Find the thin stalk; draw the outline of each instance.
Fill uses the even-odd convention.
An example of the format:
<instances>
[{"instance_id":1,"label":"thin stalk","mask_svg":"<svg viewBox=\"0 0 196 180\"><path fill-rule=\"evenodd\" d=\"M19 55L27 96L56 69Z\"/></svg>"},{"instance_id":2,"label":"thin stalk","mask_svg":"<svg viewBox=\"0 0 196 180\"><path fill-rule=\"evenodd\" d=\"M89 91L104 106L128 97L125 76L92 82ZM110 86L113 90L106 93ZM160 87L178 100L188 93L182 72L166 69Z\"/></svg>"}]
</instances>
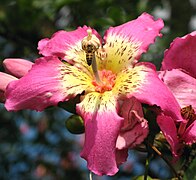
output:
<instances>
[{"instance_id":1,"label":"thin stalk","mask_svg":"<svg viewBox=\"0 0 196 180\"><path fill-rule=\"evenodd\" d=\"M89 173L89 180L93 180L93 175L91 171Z\"/></svg>"},{"instance_id":2,"label":"thin stalk","mask_svg":"<svg viewBox=\"0 0 196 180\"><path fill-rule=\"evenodd\" d=\"M167 158L163 156L163 155L156 147L149 143L149 146L163 159L171 169L175 175L179 180L181 180L181 179L176 171Z\"/></svg>"},{"instance_id":3,"label":"thin stalk","mask_svg":"<svg viewBox=\"0 0 196 180\"><path fill-rule=\"evenodd\" d=\"M93 55L92 65L92 69L95 76L96 82L100 84L102 83L100 79L97 66L96 59L95 55Z\"/></svg>"}]
</instances>

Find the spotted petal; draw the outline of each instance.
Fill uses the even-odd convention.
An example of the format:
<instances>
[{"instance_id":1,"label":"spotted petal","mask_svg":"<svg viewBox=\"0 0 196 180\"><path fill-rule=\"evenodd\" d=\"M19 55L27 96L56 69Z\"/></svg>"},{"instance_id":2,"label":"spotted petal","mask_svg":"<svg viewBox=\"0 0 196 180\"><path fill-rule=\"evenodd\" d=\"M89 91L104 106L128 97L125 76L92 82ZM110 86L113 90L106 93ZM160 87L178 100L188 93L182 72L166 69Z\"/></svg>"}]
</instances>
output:
<instances>
[{"instance_id":1,"label":"spotted petal","mask_svg":"<svg viewBox=\"0 0 196 180\"><path fill-rule=\"evenodd\" d=\"M191 105L196 111L196 79L178 69L174 69L170 71L164 71L160 72L159 76L170 89L178 101L178 102L182 108Z\"/></svg>"},{"instance_id":2,"label":"spotted petal","mask_svg":"<svg viewBox=\"0 0 196 180\"><path fill-rule=\"evenodd\" d=\"M91 81L89 76L81 71L79 71L76 67L68 65L63 63L55 57L44 57L36 60L35 64L26 76L23 76L20 80L13 81L9 84L6 93L6 100L5 107L9 110L32 109L36 110L41 111L48 106L57 105L58 102L62 101L66 101L78 94L82 93L86 89L91 88Z\"/></svg>"},{"instance_id":3,"label":"spotted petal","mask_svg":"<svg viewBox=\"0 0 196 180\"><path fill-rule=\"evenodd\" d=\"M138 60L140 58L141 54L147 51L149 45L153 43L154 43L155 39L157 36L161 36L160 31L163 27L163 20L159 19L155 21L152 16L146 13L141 14L137 19L116 27L112 27L108 29L103 39L107 42L104 46L107 56L104 62L105 67L102 68L113 70L111 71L115 72L119 72L123 69L128 66L132 67Z\"/></svg>"},{"instance_id":4,"label":"spotted petal","mask_svg":"<svg viewBox=\"0 0 196 180\"><path fill-rule=\"evenodd\" d=\"M83 66L88 69L90 69L90 68L87 64L86 59L86 55L84 51L82 50L82 46L81 42L84 37L87 36L87 29L91 29L89 27L85 26L84 27L80 27L76 30L68 32L66 31L59 31L52 35L51 39L46 38L39 41L38 46L39 53L45 56L52 56L54 55L63 59L67 61L68 63L73 64L78 64ZM100 40L100 45L101 43L101 39L97 32L93 29L92 28L92 33L97 36Z\"/></svg>"},{"instance_id":5,"label":"spotted petal","mask_svg":"<svg viewBox=\"0 0 196 180\"><path fill-rule=\"evenodd\" d=\"M166 114L172 117L177 120L181 120L182 118L180 112L180 107L178 103L173 95L169 89L159 78L153 65L149 63L139 63L133 68L131 68L124 70L118 74L116 79L116 83L113 89L114 93L118 93L119 95L123 96L124 94L129 98L133 96L137 98L141 103L143 103L151 105L156 105L160 107Z\"/></svg>"},{"instance_id":6,"label":"spotted petal","mask_svg":"<svg viewBox=\"0 0 196 180\"><path fill-rule=\"evenodd\" d=\"M192 77L196 78L196 42L196 31L193 32L181 38L176 38L171 44L169 49L165 52L161 70L166 70L177 69L181 68L188 72Z\"/></svg>"},{"instance_id":7,"label":"spotted petal","mask_svg":"<svg viewBox=\"0 0 196 180\"><path fill-rule=\"evenodd\" d=\"M84 148L81 154L82 157L87 160L89 170L99 175L114 175L118 170L117 165L116 158L120 161L123 161L124 157L125 156L121 157L117 156L117 158L115 149L116 145L116 141L122 122L123 118L119 117L117 113L117 107L116 100L114 96L111 91L107 91L102 94L96 92L87 94L81 103L77 107L77 112L82 116L85 121L85 141Z\"/></svg>"}]
</instances>

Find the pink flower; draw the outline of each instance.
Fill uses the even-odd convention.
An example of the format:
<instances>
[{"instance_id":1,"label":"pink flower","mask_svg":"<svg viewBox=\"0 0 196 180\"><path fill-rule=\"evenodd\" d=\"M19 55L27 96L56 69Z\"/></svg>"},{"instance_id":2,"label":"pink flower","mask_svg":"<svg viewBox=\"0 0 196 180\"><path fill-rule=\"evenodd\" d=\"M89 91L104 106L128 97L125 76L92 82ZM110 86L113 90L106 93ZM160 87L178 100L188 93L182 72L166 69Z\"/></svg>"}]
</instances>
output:
<instances>
[{"instance_id":1,"label":"pink flower","mask_svg":"<svg viewBox=\"0 0 196 180\"><path fill-rule=\"evenodd\" d=\"M81 93L81 102L76 105L77 113L84 119L85 129L85 141L83 150L80 155L87 160L89 169L93 172L99 175L114 175L118 170L118 165L126 160L127 152L127 147L133 147L139 143L141 143L148 133L147 122L143 118L140 109L141 103L159 106L167 115L177 119L181 118L180 111L180 107L172 94L169 90L159 78L153 65L149 63L138 63L141 54L147 51L149 45L152 44L157 36L161 36L160 31L163 26L163 21L159 19L155 21L149 14L144 13L136 19L116 27L112 27L107 30L102 41L99 34L93 29L87 26L81 27L74 31L69 32L63 31L56 32L50 39L47 38L40 41L38 45L39 53L45 56L36 60L31 70L23 77L19 80L10 83L6 92L6 101L5 106L8 110L33 109L39 111L43 110L49 106L56 106L60 102L65 102ZM140 135L138 129L142 131ZM128 136L133 136L129 140Z\"/></svg>"},{"instance_id":2,"label":"pink flower","mask_svg":"<svg viewBox=\"0 0 196 180\"><path fill-rule=\"evenodd\" d=\"M12 81L22 77L23 76L27 73L32 66L33 63L29 61L23 59L19 59L15 58L16 59L6 59L3 61L3 65L6 73L4 73L0 72L0 80L1 78L0 85L0 102L4 102L5 100L5 96L4 94L6 90L7 85Z\"/></svg>"},{"instance_id":3,"label":"pink flower","mask_svg":"<svg viewBox=\"0 0 196 180\"><path fill-rule=\"evenodd\" d=\"M165 53L164 59L162 63L162 72L160 72L159 76L170 89L173 93L181 107L181 114L184 120L184 121L178 123L178 119L175 119L169 116L159 116L157 121L159 125L171 147L174 157L178 158L180 154L181 154L183 150L184 144L190 145L196 142L196 116L195 112L196 108L196 42L196 31L181 38L177 38L172 42L170 47Z\"/></svg>"}]
</instances>

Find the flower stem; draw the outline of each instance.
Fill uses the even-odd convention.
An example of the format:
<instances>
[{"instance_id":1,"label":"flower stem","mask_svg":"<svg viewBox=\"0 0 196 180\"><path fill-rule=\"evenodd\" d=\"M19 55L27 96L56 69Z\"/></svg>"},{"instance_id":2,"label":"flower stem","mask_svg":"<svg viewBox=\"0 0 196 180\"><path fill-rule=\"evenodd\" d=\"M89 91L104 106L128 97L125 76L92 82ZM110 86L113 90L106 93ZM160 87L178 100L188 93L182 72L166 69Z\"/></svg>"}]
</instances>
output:
<instances>
[{"instance_id":1,"label":"flower stem","mask_svg":"<svg viewBox=\"0 0 196 180\"><path fill-rule=\"evenodd\" d=\"M93 180L93 175L91 171L89 173L89 180Z\"/></svg>"},{"instance_id":2,"label":"flower stem","mask_svg":"<svg viewBox=\"0 0 196 180\"><path fill-rule=\"evenodd\" d=\"M178 180L182 180L181 176L180 178L177 172L176 171L167 158L163 156L163 155L156 147L149 143L149 146L163 159L171 169L175 175L178 179Z\"/></svg>"}]
</instances>

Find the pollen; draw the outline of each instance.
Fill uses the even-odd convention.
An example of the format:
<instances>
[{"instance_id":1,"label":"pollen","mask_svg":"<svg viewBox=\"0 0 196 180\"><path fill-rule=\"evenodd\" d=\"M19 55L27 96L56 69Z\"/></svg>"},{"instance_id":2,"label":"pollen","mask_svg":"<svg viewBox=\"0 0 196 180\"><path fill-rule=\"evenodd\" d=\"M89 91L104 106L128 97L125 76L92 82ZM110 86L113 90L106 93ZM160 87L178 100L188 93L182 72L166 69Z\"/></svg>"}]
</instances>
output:
<instances>
[{"instance_id":1,"label":"pollen","mask_svg":"<svg viewBox=\"0 0 196 180\"><path fill-rule=\"evenodd\" d=\"M103 69L105 70L99 71L99 75L100 77L101 83L99 83L94 79L92 82L92 83L95 87L95 91L99 92L100 93L105 93L103 92L108 91L112 90L112 89L115 84L116 76L112 71L108 70L107 70Z\"/></svg>"},{"instance_id":2,"label":"pollen","mask_svg":"<svg viewBox=\"0 0 196 180\"><path fill-rule=\"evenodd\" d=\"M196 120L196 115L194 110L190 104L189 106L187 106L181 109L181 113L182 117L188 120L192 121Z\"/></svg>"}]
</instances>

